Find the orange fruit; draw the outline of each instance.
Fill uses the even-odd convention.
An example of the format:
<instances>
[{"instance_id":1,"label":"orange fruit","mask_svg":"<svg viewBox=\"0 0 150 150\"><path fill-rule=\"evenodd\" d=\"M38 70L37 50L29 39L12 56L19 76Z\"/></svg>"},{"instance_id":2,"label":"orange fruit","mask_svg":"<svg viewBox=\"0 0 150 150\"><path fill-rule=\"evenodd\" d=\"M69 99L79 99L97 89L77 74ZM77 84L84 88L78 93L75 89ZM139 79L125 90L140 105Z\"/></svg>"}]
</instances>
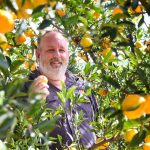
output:
<instances>
[{"instance_id":1,"label":"orange fruit","mask_svg":"<svg viewBox=\"0 0 150 150\"><path fill-rule=\"evenodd\" d=\"M38 79L39 77L42 81L42 82L47 84L48 82L48 78L46 76L42 75L38 76Z\"/></svg>"},{"instance_id":2,"label":"orange fruit","mask_svg":"<svg viewBox=\"0 0 150 150\"><path fill-rule=\"evenodd\" d=\"M58 15L58 16L63 17L61 16L65 16L66 12L65 14L65 10L59 9L61 10L56 10L56 11Z\"/></svg>"},{"instance_id":3,"label":"orange fruit","mask_svg":"<svg viewBox=\"0 0 150 150\"><path fill-rule=\"evenodd\" d=\"M24 63L25 68L28 69L29 69L30 64L28 63L30 62L26 61Z\"/></svg>"},{"instance_id":4,"label":"orange fruit","mask_svg":"<svg viewBox=\"0 0 150 150\"><path fill-rule=\"evenodd\" d=\"M15 38L15 41L19 44L23 44L26 40L27 38L25 34L23 32L21 35L17 35Z\"/></svg>"},{"instance_id":5,"label":"orange fruit","mask_svg":"<svg viewBox=\"0 0 150 150\"><path fill-rule=\"evenodd\" d=\"M56 1L50 1L49 3L52 8L56 5Z\"/></svg>"},{"instance_id":6,"label":"orange fruit","mask_svg":"<svg viewBox=\"0 0 150 150\"><path fill-rule=\"evenodd\" d=\"M143 146L143 150L150 150L150 142L146 143L144 143Z\"/></svg>"},{"instance_id":7,"label":"orange fruit","mask_svg":"<svg viewBox=\"0 0 150 150\"><path fill-rule=\"evenodd\" d=\"M150 39L149 41L145 41L144 44L149 45L150 45Z\"/></svg>"},{"instance_id":8,"label":"orange fruit","mask_svg":"<svg viewBox=\"0 0 150 150\"><path fill-rule=\"evenodd\" d=\"M150 95L146 95L144 98L146 99L145 106L145 112L146 114L150 114Z\"/></svg>"},{"instance_id":9,"label":"orange fruit","mask_svg":"<svg viewBox=\"0 0 150 150\"><path fill-rule=\"evenodd\" d=\"M34 31L30 28L25 31L25 35L31 38L35 35Z\"/></svg>"},{"instance_id":10,"label":"orange fruit","mask_svg":"<svg viewBox=\"0 0 150 150\"><path fill-rule=\"evenodd\" d=\"M145 109L145 103L146 101L144 97L136 94L130 94L128 95L127 95L122 103L122 107L123 113L128 119L135 119L140 118L143 114L144 116L145 111L144 113Z\"/></svg>"},{"instance_id":11,"label":"orange fruit","mask_svg":"<svg viewBox=\"0 0 150 150\"><path fill-rule=\"evenodd\" d=\"M96 19L96 20L100 19L100 13L96 12L94 12L93 15L94 19Z\"/></svg>"},{"instance_id":12,"label":"orange fruit","mask_svg":"<svg viewBox=\"0 0 150 150\"><path fill-rule=\"evenodd\" d=\"M142 46L141 42L137 41L135 44L135 48L142 48Z\"/></svg>"},{"instance_id":13,"label":"orange fruit","mask_svg":"<svg viewBox=\"0 0 150 150\"><path fill-rule=\"evenodd\" d=\"M11 12L12 15L14 20L18 19L17 18L17 15L13 12Z\"/></svg>"},{"instance_id":14,"label":"orange fruit","mask_svg":"<svg viewBox=\"0 0 150 150\"><path fill-rule=\"evenodd\" d=\"M20 19L28 19L29 18L31 14L28 9L24 9L22 8L18 10L17 14L17 18Z\"/></svg>"},{"instance_id":15,"label":"orange fruit","mask_svg":"<svg viewBox=\"0 0 150 150\"><path fill-rule=\"evenodd\" d=\"M30 53L29 53L25 56L29 59L33 58L32 57L32 54Z\"/></svg>"},{"instance_id":16,"label":"orange fruit","mask_svg":"<svg viewBox=\"0 0 150 150\"><path fill-rule=\"evenodd\" d=\"M33 0L25 0L23 4L23 0L16 0L17 5L19 9L21 8L28 9L32 9L33 8L32 1Z\"/></svg>"},{"instance_id":17,"label":"orange fruit","mask_svg":"<svg viewBox=\"0 0 150 150\"><path fill-rule=\"evenodd\" d=\"M123 102L122 103L122 110L129 110L130 108L130 110L135 108L139 106L146 101L144 97L140 95L134 94L128 94L125 98Z\"/></svg>"},{"instance_id":18,"label":"orange fruit","mask_svg":"<svg viewBox=\"0 0 150 150\"><path fill-rule=\"evenodd\" d=\"M150 135L147 135L144 140L145 144L146 143L150 142Z\"/></svg>"},{"instance_id":19,"label":"orange fruit","mask_svg":"<svg viewBox=\"0 0 150 150\"><path fill-rule=\"evenodd\" d=\"M34 8L39 6L42 5L46 4L48 1L49 0L32 0L34 7Z\"/></svg>"},{"instance_id":20,"label":"orange fruit","mask_svg":"<svg viewBox=\"0 0 150 150\"><path fill-rule=\"evenodd\" d=\"M29 63L31 62L26 61L25 60L24 65L26 69L31 69L29 70L34 71L36 67L36 64L35 63L31 64Z\"/></svg>"},{"instance_id":21,"label":"orange fruit","mask_svg":"<svg viewBox=\"0 0 150 150\"><path fill-rule=\"evenodd\" d=\"M0 46L4 51L7 47L7 39L4 34L0 33Z\"/></svg>"},{"instance_id":22,"label":"orange fruit","mask_svg":"<svg viewBox=\"0 0 150 150\"><path fill-rule=\"evenodd\" d=\"M80 42L80 45L85 48L88 47L90 47L93 43L92 39L89 37L83 37Z\"/></svg>"},{"instance_id":23,"label":"orange fruit","mask_svg":"<svg viewBox=\"0 0 150 150\"><path fill-rule=\"evenodd\" d=\"M140 5L138 5L134 11L136 13L141 13L142 11L142 6Z\"/></svg>"},{"instance_id":24,"label":"orange fruit","mask_svg":"<svg viewBox=\"0 0 150 150\"><path fill-rule=\"evenodd\" d=\"M101 52L99 53L104 57L106 57L111 50L111 48L106 48L108 49L105 49ZM114 59L115 57L115 56L111 51L110 59Z\"/></svg>"},{"instance_id":25,"label":"orange fruit","mask_svg":"<svg viewBox=\"0 0 150 150\"><path fill-rule=\"evenodd\" d=\"M100 89L98 93L99 93L100 96L106 96L108 92L108 90L104 89Z\"/></svg>"},{"instance_id":26,"label":"orange fruit","mask_svg":"<svg viewBox=\"0 0 150 150\"><path fill-rule=\"evenodd\" d=\"M110 144L111 143L107 142L99 146L95 147L95 150L103 150L107 149ZM96 144L97 144L103 141L103 138L100 138L96 139Z\"/></svg>"},{"instance_id":27,"label":"orange fruit","mask_svg":"<svg viewBox=\"0 0 150 150\"><path fill-rule=\"evenodd\" d=\"M124 13L122 9L118 7L116 7L113 11L112 16L118 15L119 14L123 14Z\"/></svg>"},{"instance_id":28,"label":"orange fruit","mask_svg":"<svg viewBox=\"0 0 150 150\"><path fill-rule=\"evenodd\" d=\"M128 129L124 134L124 138L126 142L131 142L134 136L138 133L137 129Z\"/></svg>"},{"instance_id":29,"label":"orange fruit","mask_svg":"<svg viewBox=\"0 0 150 150\"><path fill-rule=\"evenodd\" d=\"M30 68L32 72L33 71L34 71L36 67L36 63L33 63Z\"/></svg>"},{"instance_id":30,"label":"orange fruit","mask_svg":"<svg viewBox=\"0 0 150 150\"><path fill-rule=\"evenodd\" d=\"M0 33L4 33L11 32L14 28L15 23L14 20L13 15L9 12L5 10L0 9Z\"/></svg>"},{"instance_id":31,"label":"orange fruit","mask_svg":"<svg viewBox=\"0 0 150 150\"><path fill-rule=\"evenodd\" d=\"M86 62L90 61L89 60L88 56L84 55L80 57Z\"/></svg>"}]
</instances>

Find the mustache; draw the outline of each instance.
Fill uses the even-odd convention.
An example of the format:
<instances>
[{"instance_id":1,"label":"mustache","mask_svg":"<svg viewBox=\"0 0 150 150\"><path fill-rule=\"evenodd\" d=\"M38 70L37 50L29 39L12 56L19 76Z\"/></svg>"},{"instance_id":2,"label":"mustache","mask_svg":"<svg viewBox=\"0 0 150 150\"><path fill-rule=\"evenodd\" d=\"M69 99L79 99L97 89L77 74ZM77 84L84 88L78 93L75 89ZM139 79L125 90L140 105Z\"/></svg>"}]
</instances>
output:
<instances>
[{"instance_id":1,"label":"mustache","mask_svg":"<svg viewBox=\"0 0 150 150\"><path fill-rule=\"evenodd\" d=\"M57 62L62 63L62 60L59 58L53 58L49 60L50 63Z\"/></svg>"}]
</instances>

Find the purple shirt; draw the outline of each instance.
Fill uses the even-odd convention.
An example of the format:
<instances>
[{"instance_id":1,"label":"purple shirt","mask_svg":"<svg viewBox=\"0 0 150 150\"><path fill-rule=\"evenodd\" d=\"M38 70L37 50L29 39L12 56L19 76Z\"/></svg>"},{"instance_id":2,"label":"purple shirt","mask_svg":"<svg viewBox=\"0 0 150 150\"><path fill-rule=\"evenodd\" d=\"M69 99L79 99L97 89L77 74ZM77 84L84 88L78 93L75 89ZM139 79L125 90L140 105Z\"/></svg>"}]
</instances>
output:
<instances>
[{"instance_id":1,"label":"purple shirt","mask_svg":"<svg viewBox=\"0 0 150 150\"><path fill-rule=\"evenodd\" d=\"M93 121L94 117L94 112L98 110L98 107L95 98L93 94L90 94L90 95L86 97L87 101L88 102L81 103L76 105L74 109L70 113L70 100L68 100L66 101L66 105L65 114L59 119L55 128L51 133L50 136L53 137L57 138L57 135L61 135L62 137L62 143L65 145L69 146L72 142L72 137L75 138L74 133L75 133L73 125L73 117L71 117L71 113L72 114L80 113L81 110L83 113L84 121L80 124L79 129L79 130L81 134L80 143L84 145L87 149L88 148L92 147L95 142L95 137L96 139L95 133L94 133L89 130L92 130L92 126L88 123L91 121ZM84 82L67 70L66 75L66 79L65 83L66 87L67 90L72 87L74 86L76 87L75 94L82 94L82 93L85 89ZM62 104L58 96L57 97L57 92L60 92L60 90L56 87L53 85L49 83L49 90L50 94L48 95L46 100L47 104L47 107L51 108L55 110L56 110L56 108ZM37 70L36 70L29 76L29 80L33 80L39 76L40 74L41 73ZM56 144L51 145L50 148L50 149L54 150L57 148L61 150L62 149L58 141L59 140L56 140ZM26 91L29 87L31 83L26 83L25 86Z\"/></svg>"}]
</instances>

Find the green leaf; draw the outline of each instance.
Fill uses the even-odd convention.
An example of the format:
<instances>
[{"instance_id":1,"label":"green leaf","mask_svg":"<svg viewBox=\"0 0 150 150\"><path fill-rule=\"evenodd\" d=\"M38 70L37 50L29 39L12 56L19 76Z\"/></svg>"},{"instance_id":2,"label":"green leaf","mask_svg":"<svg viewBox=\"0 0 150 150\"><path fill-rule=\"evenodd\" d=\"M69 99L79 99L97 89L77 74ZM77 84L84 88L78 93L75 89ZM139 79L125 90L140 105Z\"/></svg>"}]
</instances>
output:
<instances>
[{"instance_id":1,"label":"green leaf","mask_svg":"<svg viewBox=\"0 0 150 150\"><path fill-rule=\"evenodd\" d=\"M41 30L45 28L50 26L52 22L51 20L46 19L44 20L43 21L39 26L38 29Z\"/></svg>"},{"instance_id":2,"label":"green leaf","mask_svg":"<svg viewBox=\"0 0 150 150\"><path fill-rule=\"evenodd\" d=\"M45 7L45 5L41 5L37 7L33 10L32 15L36 15L34 14L41 12Z\"/></svg>"},{"instance_id":3,"label":"green leaf","mask_svg":"<svg viewBox=\"0 0 150 150\"><path fill-rule=\"evenodd\" d=\"M16 118L15 118L13 113L11 112L7 112L2 115L0 115L0 131L1 135L0 133L0 138L3 138L8 136L8 133L9 135L12 131L16 123Z\"/></svg>"},{"instance_id":4,"label":"green leaf","mask_svg":"<svg viewBox=\"0 0 150 150\"><path fill-rule=\"evenodd\" d=\"M85 93L84 94L85 96L89 96L91 93L91 88L87 88Z\"/></svg>"},{"instance_id":5,"label":"green leaf","mask_svg":"<svg viewBox=\"0 0 150 150\"><path fill-rule=\"evenodd\" d=\"M62 147L62 136L61 135L57 135L58 139L59 142Z\"/></svg>"},{"instance_id":6,"label":"green leaf","mask_svg":"<svg viewBox=\"0 0 150 150\"><path fill-rule=\"evenodd\" d=\"M69 27L72 25L76 24L78 21L78 15L74 15L74 16L67 18L67 20L65 21L67 21L66 25Z\"/></svg>"},{"instance_id":7,"label":"green leaf","mask_svg":"<svg viewBox=\"0 0 150 150\"><path fill-rule=\"evenodd\" d=\"M5 76L6 77L10 76L9 75L8 67L9 67L6 59L2 53L0 51L0 69Z\"/></svg>"},{"instance_id":8,"label":"green leaf","mask_svg":"<svg viewBox=\"0 0 150 150\"><path fill-rule=\"evenodd\" d=\"M87 62L84 68L84 74L89 74L91 67L90 62Z\"/></svg>"},{"instance_id":9,"label":"green leaf","mask_svg":"<svg viewBox=\"0 0 150 150\"><path fill-rule=\"evenodd\" d=\"M87 19L81 16L79 16L79 20L86 25L87 25Z\"/></svg>"},{"instance_id":10,"label":"green leaf","mask_svg":"<svg viewBox=\"0 0 150 150\"><path fill-rule=\"evenodd\" d=\"M141 26L144 22L144 17L143 15L138 24L138 28L141 27Z\"/></svg>"},{"instance_id":11,"label":"green leaf","mask_svg":"<svg viewBox=\"0 0 150 150\"><path fill-rule=\"evenodd\" d=\"M35 129L39 129L40 131L40 132L44 133L48 131L49 132L53 130L55 126L55 124L57 120L57 118L52 118L54 119L51 118L50 120L46 120L41 122L35 126L34 127Z\"/></svg>"},{"instance_id":12,"label":"green leaf","mask_svg":"<svg viewBox=\"0 0 150 150\"><path fill-rule=\"evenodd\" d=\"M72 98L72 94L73 95L76 88L74 85L73 87L72 87L68 90L66 95L66 99Z\"/></svg>"},{"instance_id":13,"label":"green leaf","mask_svg":"<svg viewBox=\"0 0 150 150\"><path fill-rule=\"evenodd\" d=\"M119 46L130 46L130 43L128 42L120 42L116 45Z\"/></svg>"},{"instance_id":14,"label":"green leaf","mask_svg":"<svg viewBox=\"0 0 150 150\"><path fill-rule=\"evenodd\" d=\"M140 123L138 121L134 120L129 120L125 122L124 121L123 129L125 130L136 127L140 126Z\"/></svg>"},{"instance_id":15,"label":"green leaf","mask_svg":"<svg viewBox=\"0 0 150 150\"><path fill-rule=\"evenodd\" d=\"M110 84L116 88L120 89L120 86L118 82L113 78L107 75L103 75L102 78L102 79L106 81Z\"/></svg>"},{"instance_id":16,"label":"green leaf","mask_svg":"<svg viewBox=\"0 0 150 150\"><path fill-rule=\"evenodd\" d=\"M57 94L59 97L62 103L65 104L66 100L66 99L62 93L63 92L57 92Z\"/></svg>"},{"instance_id":17,"label":"green leaf","mask_svg":"<svg viewBox=\"0 0 150 150\"><path fill-rule=\"evenodd\" d=\"M24 63L24 60L16 60L13 62L12 63L10 67L10 72L14 72L18 70L17 69Z\"/></svg>"},{"instance_id":18,"label":"green leaf","mask_svg":"<svg viewBox=\"0 0 150 150\"><path fill-rule=\"evenodd\" d=\"M61 81L62 93L64 96L65 98L67 93L67 92L65 84L63 81Z\"/></svg>"},{"instance_id":19,"label":"green leaf","mask_svg":"<svg viewBox=\"0 0 150 150\"><path fill-rule=\"evenodd\" d=\"M146 133L143 129L143 132L141 134L140 132L135 135L130 143L130 147L131 145L133 147L138 145L142 143L144 138L145 138L146 134Z\"/></svg>"},{"instance_id":20,"label":"green leaf","mask_svg":"<svg viewBox=\"0 0 150 150\"><path fill-rule=\"evenodd\" d=\"M112 53L111 49L104 58L103 63L105 63L109 62L111 54L112 54Z\"/></svg>"}]
</instances>

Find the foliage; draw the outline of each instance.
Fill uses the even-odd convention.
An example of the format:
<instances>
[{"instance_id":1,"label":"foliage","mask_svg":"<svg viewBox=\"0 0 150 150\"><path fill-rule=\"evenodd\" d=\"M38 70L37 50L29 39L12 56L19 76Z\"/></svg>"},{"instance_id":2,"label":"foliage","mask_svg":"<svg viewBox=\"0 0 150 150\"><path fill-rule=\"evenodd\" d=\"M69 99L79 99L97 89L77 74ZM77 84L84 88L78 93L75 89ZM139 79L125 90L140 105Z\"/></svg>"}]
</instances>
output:
<instances>
[{"instance_id":1,"label":"foliage","mask_svg":"<svg viewBox=\"0 0 150 150\"><path fill-rule=\"evenodd\" d=\"M113 150L120 149L142 149L146 135L150 135L150 118L148 113L137 119L129 120L123 114L121 104L127 94L138 94L142 96L150 94L150 33L150 26L148 20L150 13L150 4L148 0L98 0L57 0L52 4L50 0L46 1L42 0L39 5L25 8L27 0L22 0L21 5L16 5L18 1L8 0L0 0L0 9L2 9L13 12L15 20L15 26L12 32L4 33L7 40L7 47L3 48L0 40L0 131L0 147L11 149L48 149L48 145L52 143L53 138L49 136L49 132L53 129L58 117L64 113L63 107L55 111L50 110L45 108L45 102L39 96L24 98L28 96L22 91L24 82L27 82L27 76L35 67L35 58L34 51L37 45L37 39L38 35L43 33L48 28L56 28L64 33L70 42L70 49L72 52L70 59L69 69L76 74L89 82L91 87L94 91L100 109L97 115L98 120L92 122L96 135L103 140L96 144L93 149L109 142L109 149ZM74 107L76 97L73 96L74 88L66 93L64 86L62 93L59 93L59 96L64 103L66 98L71 97L72 103L72 107ZM138 132L129 143L124 140L123 135L127 130L132 128L136 128ZM82 113L75 117L75 128L82 120ZM86 43L89 46L85 46L79 42L86 36L92 44ZM26 37L21 42L17 42L16 37L24 34ZM107 93L103 95L99 94L100 89L106 89ZM32 34L26 34L27 29L33 29ZM78 137L75 143L78 144ZM79 100L83 101L82 96ZM81 147L77 145L80 150Z\"/></svg>"}]
</instances>

